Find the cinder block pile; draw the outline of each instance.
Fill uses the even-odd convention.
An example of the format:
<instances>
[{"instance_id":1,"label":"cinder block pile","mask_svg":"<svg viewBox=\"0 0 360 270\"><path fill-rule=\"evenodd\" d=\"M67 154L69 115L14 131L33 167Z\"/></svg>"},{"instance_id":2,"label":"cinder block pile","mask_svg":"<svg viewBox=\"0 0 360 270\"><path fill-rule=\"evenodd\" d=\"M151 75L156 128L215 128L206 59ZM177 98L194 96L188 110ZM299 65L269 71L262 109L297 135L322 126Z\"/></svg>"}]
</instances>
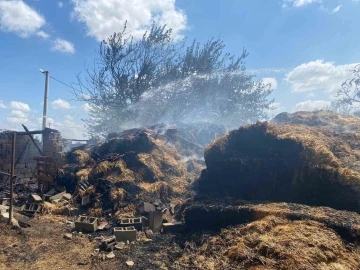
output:
<instances>
[{"instance_id":1,"label":"cinder block pile","mask_svg":"<svg viewBox=\"0 0 360 270\"><path fill-rule=\"evenodd\" d=\"M64 157L62 141L61 133L59 131L51 129L45 129L43 140L43 150L46 157L48 157L53 158L57 166L60 167L64 165Z\"/></svg>"}]
</instances>

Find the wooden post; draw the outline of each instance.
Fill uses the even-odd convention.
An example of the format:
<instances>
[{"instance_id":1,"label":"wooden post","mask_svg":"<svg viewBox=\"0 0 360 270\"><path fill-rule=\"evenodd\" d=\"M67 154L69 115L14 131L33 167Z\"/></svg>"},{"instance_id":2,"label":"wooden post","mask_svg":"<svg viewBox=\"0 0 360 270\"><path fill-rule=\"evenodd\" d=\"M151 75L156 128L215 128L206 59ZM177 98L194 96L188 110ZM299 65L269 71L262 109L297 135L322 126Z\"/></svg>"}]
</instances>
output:
<instances>
[{"instance_id":1,"label":"wooden post","mask_svg":"<svg viewBox=\"0 0 360 270\"><path fill-rule=\"evenodd\" d=\"M13 213L13 184L15 173L14 175L15 169L15 152L16 136L16 132L14 132L12 138L12 153L11 164L11 168L10 187L10 200L9 219L9 225L12 225Z\"/></svg>"}]
</instances>

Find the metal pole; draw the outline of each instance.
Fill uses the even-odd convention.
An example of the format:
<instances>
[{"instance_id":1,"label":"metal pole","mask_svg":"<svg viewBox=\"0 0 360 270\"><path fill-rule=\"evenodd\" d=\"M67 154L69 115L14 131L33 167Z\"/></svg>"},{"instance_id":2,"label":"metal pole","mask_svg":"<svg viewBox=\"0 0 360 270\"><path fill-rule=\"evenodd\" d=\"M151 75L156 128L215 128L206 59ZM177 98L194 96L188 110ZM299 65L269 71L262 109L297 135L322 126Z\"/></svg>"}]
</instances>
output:
<instances>
[{"instance_id":1,"label":"metal pole","mask_svg":"<svg viewBox=\"0 0 360 270\"><path fill-rule=\"evenodd\" d=\"M12 138L12 151L11 166L11 170L10 189L10 200L9 219L9 225L12 225L13 213L13 185L15 166L15 152L16 136L16 132L14 132Z\"/></svg>"},{"instance_id":2,"label":"metal pole","mask_svg":"<svg viewBox=\"0 0 360 270\"><path fill-rule=\"evenodd\" d=\"M44 130L46 127L47 109L48 96L49 86L49 71L44 71L45 77L46 75L45 86L44 103L43 114L43 118L42 129Z\"/></svg>"}]
</instances>

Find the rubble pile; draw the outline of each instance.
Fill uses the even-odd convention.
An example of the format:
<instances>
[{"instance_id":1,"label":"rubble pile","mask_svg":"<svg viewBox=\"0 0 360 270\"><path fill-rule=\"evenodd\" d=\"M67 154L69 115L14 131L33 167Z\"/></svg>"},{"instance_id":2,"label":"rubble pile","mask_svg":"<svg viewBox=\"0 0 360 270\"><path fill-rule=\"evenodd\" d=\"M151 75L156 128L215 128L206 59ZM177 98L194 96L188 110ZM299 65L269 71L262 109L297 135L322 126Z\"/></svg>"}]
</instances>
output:
<instances>
[{"instance_id":1,"label":"rubble pile","mask_svg":"<svg viewBox=\"0 0 360 270\"><path fill-rule=\"evenodd\" d=\"M142 202L154 203L159 210L170 208L170 204L178 205L185 200L191 197L193 193L191 185L199 176L204 167L204 163L199 155L199 149L204 150L198 143L205 143L224 130L220 127L211 124L206 130L204 123L201 129L192 125L178 127L161 125L157 125L144 128L126 130L119 134L111 134L106 142L97 146L81 146L67 153L67 164L57 171L56 182L58 186L64 186L67 192L73 194L74 200L85 208L89 209L88 214L100 217L107 213L111 213L118 218L126 216L130 217L134 215L136 205ZM206 138L196 139L196 137L206 133ZM187 134L194 139L182 138ZM193 133L194 129L198 133Z\"/></svg>"},{"instance_id":2,"label":"rubble pile","mask_svg":"<svg viewBox=\"0 0 360 270\"><path fill-rule=\"evenodd\" d=\"M360 135L354 132L339 133L328 129L311 127L300 125L277 125L266 123L257 123L230 132L225 136L219 138L205 149L205 161L207 168L202 173L199 183L199 191L203 193L227 195L249 200L292 202L310 205L327 206L338 209L360 212L360 203L358 199L360 194Z\"/></svg>"}]
</instances>

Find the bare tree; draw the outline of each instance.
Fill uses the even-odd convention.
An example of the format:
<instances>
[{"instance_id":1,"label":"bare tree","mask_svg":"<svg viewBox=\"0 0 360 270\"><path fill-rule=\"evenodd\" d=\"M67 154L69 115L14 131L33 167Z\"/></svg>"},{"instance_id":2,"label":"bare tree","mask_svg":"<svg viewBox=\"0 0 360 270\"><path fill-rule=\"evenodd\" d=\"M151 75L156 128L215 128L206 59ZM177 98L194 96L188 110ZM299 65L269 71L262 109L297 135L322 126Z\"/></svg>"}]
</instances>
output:
<instances>
[{"instance_id":1,"label":"bare tree","mask_svg":"<svg viewBox=\"0 0 360 270\"><path fill-rule=\"evenodd\" d=\"M115 131L127 125L136 125L150 124L162 121L207 120L215 122L220 122L229 126L252 122L265 118L272 102L268 97L271 92L271 87L260 82L254 82L253 77L245 73L245 59L248 55L244 49L239 57L223 52L225 45L220 39L210 39L203 46L195 40L186 48L186 39L177 41L173 40L170 29L153 25L150 31L146 32L141 40L135 41L127 34L125 25L124 30L111 36L107 41L101 41L99 55L92 68L86 68L85 80L78 74L78 86L74 93L78 100L88 103L91 107L89 119L85 120L91 134L105 134Z\"/></svg>"},{"instance_id":2,"label":"bare tree","mask_svg":"<svg viewBox=\"0 0 360 270\"><path fill-rule=\"evenodd\" d=\"M360 101L360 64L355 66L353 70L351 71L352 73L353 78L349 79L342 83L341 88L338 92L338 95L340 103L349 105L353 105L353 103L359 103Z\"/></svg>"}]
</instances>

